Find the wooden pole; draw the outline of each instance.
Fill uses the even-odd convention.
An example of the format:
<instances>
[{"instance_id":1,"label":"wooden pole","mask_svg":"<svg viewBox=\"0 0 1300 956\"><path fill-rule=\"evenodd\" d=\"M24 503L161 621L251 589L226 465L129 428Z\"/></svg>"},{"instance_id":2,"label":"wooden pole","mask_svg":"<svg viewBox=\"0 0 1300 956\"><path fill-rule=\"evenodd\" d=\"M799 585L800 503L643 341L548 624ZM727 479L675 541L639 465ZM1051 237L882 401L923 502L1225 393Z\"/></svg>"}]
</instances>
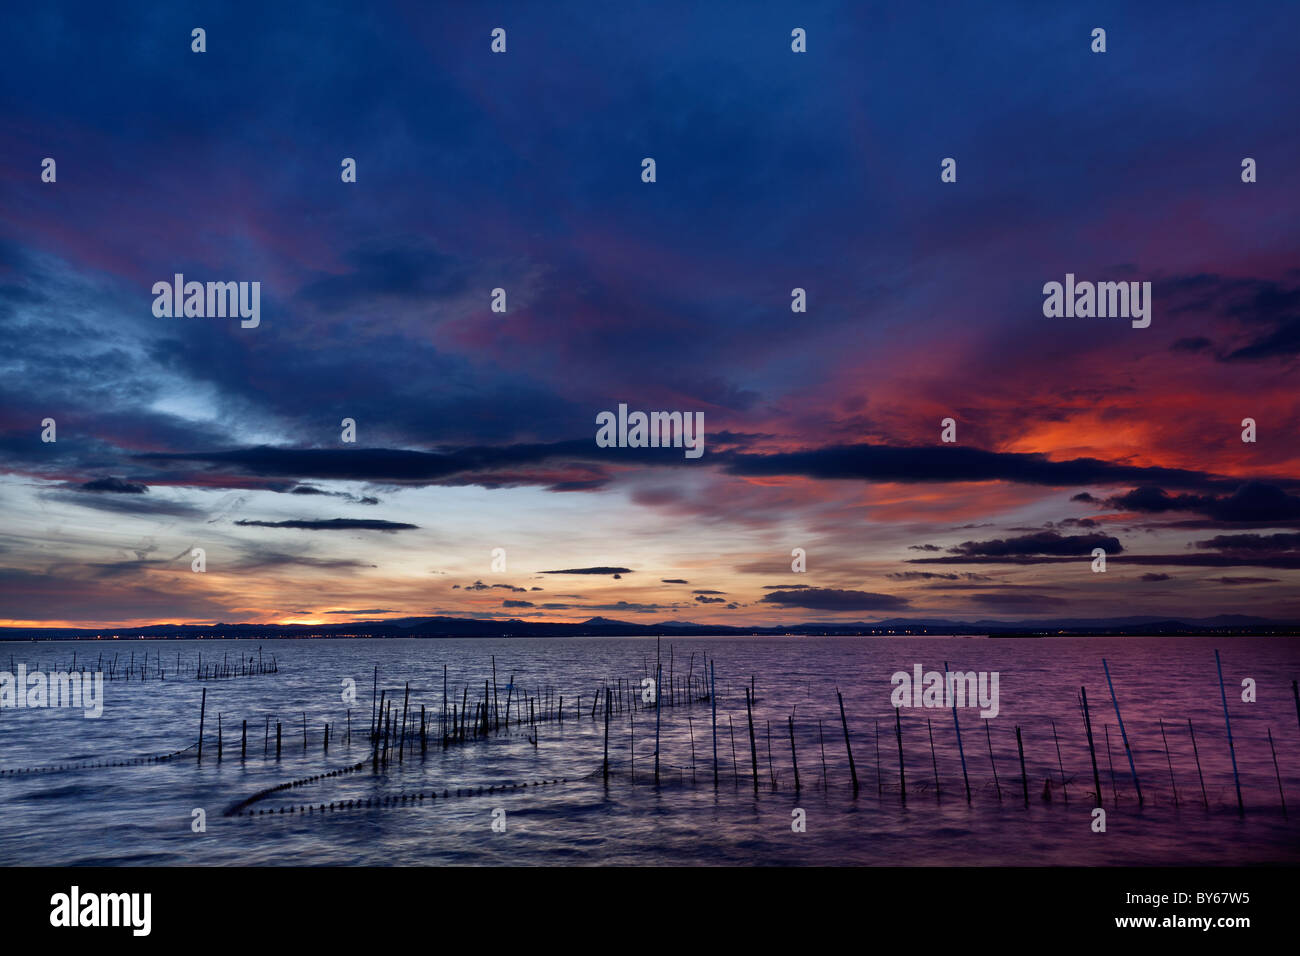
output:
<instances>
[{"instance_id":1,"label":"wooden pole","mask_svg":"<svg viewBox=\"0 0 1300 956\"><path fill-rule=\"evenodd\" d=\"M757 760L756 753L756 747L752 716L752 706L750 689L746 688L746 703L749 734L751 746L751 762L753 783L755 794L758 793Z\"/></svg>"},{"instance_id":2,"label":"wooden pole","mask_svg":"<svg viewBox=\"0 0 1300 956\"><path fill-rule=\"evenodd\" d=\"M734 737L734 726L730 714L728 714L728 719L731 747L733 759L733 776L736 787L738 785L738 767L735 748Z\"/></svg>"},{"instance_id":3,"label":"wooden pole","mask_svg":"<svg viewBox=\"0 0 1300 956\"><path fill-rule=\"evenodd\" d=\"M1193 747L1195 760L1198 772L1198 777L1202 791L1204 808L1208 811L1208 798L1205 787L1199 758L1199 754L1195 740L1194 729L1190 717L1188 722L1191 739Z\"/></svg>"},{"instance_id":4,"label":"wooden pole","mask_svg":"<svg viewBox=\"0 0 1300 956\"><path fill-rule=\"evenodd\" d=\"M1118 721L1122 739L1129 762L1139 806L1143 806L1143 799L1140 787L1140 783L1137 775L1132 751L1126 733L1125 727L1121 716L1106 660L1103 657L1103 665Z\"/></svg>"},{"instance_id":5,"label":"wooden pole","mask_svg":"<svg viewBox=\"0 0 1300 956\"><path fill-rule=\"evenodd\" d=\"M242 723L241 740L241 762L246 759L247 720L243 719Z\"/></svg>"},{"instance_id":6,"label":"wooden pole","mask_svg":"<svg viewBox=\"0 0 1300 956\"><path fill-rule=\"evenodd\" d=\"M1295 701L1298 722L1300 722L1300 684L1297 680L1293 679L1292 683L1293 691L1293 697Z\"/></svg>"},{"instance_id":7,"label":"wooden pole","mask_svg":"<svg viewBox=\"0 0 1300 956\"><path fill-rule=\"evenodd\" d=\"M716 716L716 678L714 668L714 662L709 662L711 688L710 695L712 718L713 759L715 791L718 787L717 723Z\"/></svg>"},{"instance_id":8,"label":"wooden pole","mask_svg":"<svg viewBox=\"0 0 1300 956\"><path fill-rule=\"evenodd\" d=\"M1002 796L1000 788L1000 783L997 772L994 754L991 743L991 733L988 719L985 719L986 737L988 748L998 799L1001 800Z\"/></svg>"},{"instance_id":9,"label":"wooden pole","mask_svg":"<svg viewBox=\"0 0 1300 956\"><path fill-rule=\"evenodd\" d=\"M1235 757L1235 747L1232 739L1229 715L1226 699L1226 692L1224 686L1219 652L1216 648L1215 653L1221 696L1225 719L1225 724L1233 769L1239 811L1239 815L1244 815L1244 804L1241 791L1237 763Z\"/></svg>"},{"instance_id":10,"label":"wooden pole","mask_svg":"<svg viewBox=\"0 0 1300 956\"><path fill-rule=\"evenodd\" d=\"M1023 747L1020 726L1016 725L1015 730L1019 755L1019 759L1022 772L1022 786L1024 794L1024 801L1026 809L1029 807L1029 796L1027 782L1027 777L1024 759Z\"/></svg>"},{"instance_id":11,"label":"wooden pole","mask_svg":"<svg viewBox=\"0 0 1300 956\"><path fill-rule=\"evenodd\" d=\"M204 725L206 701L206 688L202 688L201 711L197 757L199 762L201 762L204 730Z\"/></svg>"},{"instance_id":12,"label":"wooden pole","mask_svg":"<svg viewBox=\"0 0 1300 956\"><path fill-rule=\"evenodd\" d=\"M1162 718L1158 718L1161 731L1163 744L1165 750L1171 783L1171 788L1176 808L1179 804L1175 780L1172 768L1172 764L1169 752L1168 745Z\"/></svg>"},{"instance_id":13,"label":"wooden pole","mask_svg":"<svg viewBox=\"0 0 1300 956\"><path fill-rule=\"evenodd\" d=\"M402 724L399 736L398 750L399 766L403 761L403 753L405 749L405 744L407 720L407 716L409 705L409 681L405 683L404 700L402 715Z\"/></svg>"},{"instance_id":14,"label":"wooden pole","mask_svg":"<svg viewBox=\"0 0 1300 956\"><path fill-rule=\"evenodd\" d=\"M660 666L657 664L655 684L655 700L656 716L655 739L654 772L655 787L658 787L660 780L659 774L660 764L660 734L662 691L660 680L662 675Z\"/></svg>"},{"instance_id":15,"label":"wooden pole","mask_svg":"<svg viewBox=\"0 0 1300 956\"><path fill-rule=\"evenodd\" d=\"M797 758L794 734L793 719L792 715L788 715L788 725L792 756L792 762L794 777L794 786L796 793L800 790L800 783L797 765Z\"/></svg>"},{"instance_id":16,"label":"wooden pole","mask_svg":"<svg viewBox=\"0 0 1300 956\"><path fill-rule=\"evenodd\" d=\"M605 692L604 735L603 779L607 782L609 774L609 758L608 753L609 735L610 713L610 691L607 685Z\"/></svg>"},{"instance_id":17,"label":"wooden pole","mask_svg":"<svg viewBox=\"0 0 1300 956\"><path fill-rule=\"evenodd\" d=\"M695 756L695 748L693 734L693 718L688 714L688 728L690 736L691 748L692 784L694 785L696 781Z\"/></svg>"},{"instance_id":18,"label":"wooden pole","mask_svg":"<svg viewBox=\"0 0 1300 956\"><path fill-rule=\"evenodd\" d=\"M934 745L931 719L927 717L927 727L932 754L932 763L936 788L936 795L937 801L941 802L940 787L939 777L937 767L937 758Z\"/></svg>"},{"instance_id":19,"label":"wooden pole","mask_svg":"<svg viewBox=\"0 0 1300 956\"><path fill-rule=\"evenodd\" d=\"M901 732L901 727L900 708L895 707L896 727L896 735L899 757L900 795L902 803L905 804L906 800L905 773L905 764Z\"/></svg>"},{"instance_id":20,"label":"wooden pole","mask_svg":"<svg viewBox=\"0 0 1300 956\"><path fill-rule=\"evenodd\" d=\"M879 722L877 718L874 722L875 730L875 750L878 792L878 796L883 796L883 784L881 770L881 763L879 737Z\"/></svg>"},{"instance_id":21,"label":"wooden pole","mask_svg":"<svg viewBox=\"0 0 1300 956\"><path fill-rule=\"evenodd\" d=\"M968 804L971 802L971 792L964 753L956 704L956 695L950 689L954 723L963 773L963 777ZM945 681L948 681L949 665L945 660Z\"/></svg>"},{"instance_id":22,"label":"wooden pole","mask_svg":"<svg viewBox=\"0 0 1300 956\"><path fill-rule=\"evenodd\" d=\"M852 753L850 739L842 696L837 687L836 691L839 708L851 775L853 790L855 797L859 791L859 785L854 761Z\"/></svg>"},{"instance_id":23,"label":"wooden pole","mask_svg":"<svg viewBox=\"0 0 1300 956\"><path fill-rule=\"evenodd\" d=\"M1068 804L1068 792L1063 767L1063 762L1059 745L1059 740L1053 718L1052 725L1054 740L1058 756L1058 767L1061 775L1063 796L1064 796L1064 802Z\"/></svg>"},{"instance_id":24,"label":"wooden pole","mask_svg":"<svg viewBox=\"0 0 1300 956\"><path fill-rule=\"evenodd\" d=\"M492 679L493 703L494 727L496 731L500 731L500 722L499 703L494 654L492 657Z\"/></svg>"},{"instance_id":25,"label":"wooden pole","mask_svg":"<svg viewBox=\"0 0 1300 956\"><path fill-rule=\"evenodd\" d=\"M1113 756L1110 745L1109 736L1108 725L1105 725L1104 729L1110 777L1112 781L1113 798L1116 805L1118 804L1117 786L1113 766Z\"/></svg>"},{"instance_id":26,"label":"wooden pole","mask_svg":"<svg viewBox=\"0 0 1300 956\"><path fill-rule=\"evenodd\" d=\"M1270 728L1268 728L1268 738L1273 761L1275 769L1275 774L1278 786L1281 803L1284 819L1287 818L1287 812L1284 793L1280 776L1280 772Z\"/></svg>"},{"instance_id":27,"label":"wooden pole","mask_svg":"<svg viewBox=\"0 0 1300 956\"><path fill-rule=\"evenodd\" d=\"M769 761L769 775L774 792L776 788L776 778L772 759L770 725L770 719L766 721L766 739L767 753Z\"/></svg>"},{"instance_id":28,"label":"wooden pole","mask_svg":"<svg viewBox=\"0 0 1300 956\"><path fill-rule=\"evenodd\" d=\"M823 769L823 790L826 791L828 784L828 777L825 757L824 740L824 735L823 730L822 721L819 717L818 723L819 729L819 738L821 753L821 758Z\"/></svg>"},{"instance_id":29,"label":"wooden pole","mask_svg":"<svg viewBox=\"0 0 1300 956\"><path fill-rule=\"evenodd\" d=\"M277 742L276 759L279 760L281 756L281 733L282 727L281 723L277 720Z\"/></svg>"},{"instance_id":30,"label":"wooden pole","mask_svg":"<svg viewBox=\"0 0 1300 956\"><path fill-rule=\"evenodd\" d=\"M1097 805L1101 805L1103 801L1100 782L1098 766L1095 751L1094 740L1086 694L1086 688L1081 686L1080 690L1084 718L1095 784Z\"/></svg>"}]
</instances>

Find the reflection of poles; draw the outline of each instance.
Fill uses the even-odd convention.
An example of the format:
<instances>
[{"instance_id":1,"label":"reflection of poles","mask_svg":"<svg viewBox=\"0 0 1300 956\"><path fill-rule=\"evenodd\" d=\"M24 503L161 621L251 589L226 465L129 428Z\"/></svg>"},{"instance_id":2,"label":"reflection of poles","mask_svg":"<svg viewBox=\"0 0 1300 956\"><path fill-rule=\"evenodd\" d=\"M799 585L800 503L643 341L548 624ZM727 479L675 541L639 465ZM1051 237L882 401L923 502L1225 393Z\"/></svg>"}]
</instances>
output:
<instances>
[{"instance_id":1,"label":"reflection of poles","mask_svg":"<svg viewBox=\"0 0 1300 956\"><path fill-rule=\"evenodd\" d=\"M1226 692L1224 688L1221 664L1219 653L1217 649L1215 653L1222 701L1225 719L1225 724L1233 769L1239 810L1239 814L1244 815L1244 804L1241 791L1237 763L1235 757L1235 747L1232 739L1228 709L1226 699Z\"/></svg>"},{"instance_id":2,"label":"reflection of poles","mask_svg":"<svg viewBox=\"0 0 1300 956\"><path fill-rule=\"evenodd\" d=\"M1103 665L1116 713L1123 742L1130 766L1139 806L1143 806L1143 799L1132 753L1118 706L1117 700L1106 661L1103 658Z\"/></svg>"}]
</instances>

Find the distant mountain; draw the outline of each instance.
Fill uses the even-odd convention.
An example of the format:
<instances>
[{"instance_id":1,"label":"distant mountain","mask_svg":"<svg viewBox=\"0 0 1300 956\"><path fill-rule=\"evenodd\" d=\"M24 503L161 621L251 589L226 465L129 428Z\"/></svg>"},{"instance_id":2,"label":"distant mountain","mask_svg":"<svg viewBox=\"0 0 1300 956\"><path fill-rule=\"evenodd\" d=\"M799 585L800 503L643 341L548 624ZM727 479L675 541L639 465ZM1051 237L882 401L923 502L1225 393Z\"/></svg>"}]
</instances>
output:
<instances>
[{"instance_id":1,"label":"distant mountain","mask_svg":"<svg viewBox=\"0 0 1300 956\"><path fill-rule=\"evenodd\" d=\"M1009 622L993 620L962 621L894 618L873 622L807 622L796 624L731 627L684 622L633 623L596 616L581 622L550 622L468 619L443 616L414 617L372 621L331 622L317 625L244 623L204 625L159 624L142 627L90 628L0 628L0 640L54 640L112 638L201 638L212 639L393 637L397 638L620 636L763 635L805 634L812 635L915 636L931 635L996 636L1263 634L1300 636L1300 624L1273 621L1245 615L1221 615L1203 619L1147 616Z\"/></svg>"}]
</instances>

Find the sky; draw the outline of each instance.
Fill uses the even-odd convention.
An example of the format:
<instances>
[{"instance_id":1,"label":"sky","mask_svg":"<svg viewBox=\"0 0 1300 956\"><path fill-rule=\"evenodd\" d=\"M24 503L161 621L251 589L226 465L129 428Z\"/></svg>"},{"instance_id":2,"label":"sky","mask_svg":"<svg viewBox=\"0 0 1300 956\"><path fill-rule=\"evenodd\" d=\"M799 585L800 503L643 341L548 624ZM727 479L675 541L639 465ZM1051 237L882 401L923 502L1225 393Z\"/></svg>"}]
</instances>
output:
<instances>
[{"instance_id":1,"label":"sky","mask_svg":"<svg viewBox=\"0 0 1300 956\"><path fill-rule=\"evenodd\" d=\"M0 625L101 627L162 623L331 622L436 615L551 621L608 619L749 625L904 618L976 621L1241 614L1300 621L1300 187L1300 6L1262 2L1093 4L1069 13L1035 4L657 3L33 4L5 12L0 65ZM1045 283L1084 280L1151 283L1149 328L1118 318L1044 316ZM153 286L180 273L190 282L259 282L260 323L245 329L237 317L155 315ZM704 449L601 447L596 417L627 409L704 415Z\"/></svg>"}]
</instances>

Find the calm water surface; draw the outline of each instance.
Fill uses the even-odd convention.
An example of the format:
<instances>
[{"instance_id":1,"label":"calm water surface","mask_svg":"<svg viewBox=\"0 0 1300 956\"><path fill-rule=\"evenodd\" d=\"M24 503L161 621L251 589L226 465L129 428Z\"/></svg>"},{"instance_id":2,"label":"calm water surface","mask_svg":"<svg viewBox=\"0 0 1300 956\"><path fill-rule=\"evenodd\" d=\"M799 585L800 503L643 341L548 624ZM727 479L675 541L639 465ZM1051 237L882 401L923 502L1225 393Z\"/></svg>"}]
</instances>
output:
<instances>
[{"instance_id":1,"label":"calm water surface","mask_svg":"<svg viewBox=\"0 0 1300 956\"><path fill-rule=\"evenodd\" d=\"M659 648L665 677L699 676L705 657L717 666L719 785L714 787L710 704L681 702L660 712L660 786L653 782L655 711L615 714L610 725L611 779L601 780L604 721L589 716L593 693L607 681L655 676L656 640L623 638L404 640L42 642L0 644L0 667L48 668L103 659L163 661L167 679L106 682L103 718L86 720L77 710L0 710L0 771L160 755L189 747L197 740L201 691L207 689L204 757L191 750L165 763L0 776L0 864L98 865L763 864L941 865L1296 864L1300 859L1300 731L1291 683L1300 673L1300 640L1278 638L1083 638L1028 640L965 638L791 638L664 638ZM226 818L222 811L268 787L352 764L366 757L373 673L399 702L409 680L413 714L422 703L435 726L443 705L443 666L454 701L481 698L494 654L501 709L513 674L513 700L549 686L565 700L566 720L539 724L534 745L525 729L445 750L432 738L426 754L278 792L251 805L270 814ZM891 676L897 670L942 670L945 660L955 669L999 672L1000 713L986 722L974 708L958 711L973 800L968 805L951 709L901 710L906 802L901 799ZM174 666L258 654L278 660L279 674L220 682L178 678ZM1093 773L1076 693L1088 687L1107 821L1106 833L1092 833ZM404 805L301 815L286 808L423 793L437 789L438 799ZM1220 649L1246 815L1239 817L1214 655ZM1146 804L1139 808L1102 666L1108 660ZM744 693L752 674L757 697L754 718L760 792L754 793ZM843 692L860 791L854 796L835 691ZM455 790L561 779L568 782L456 798ZM1020 726L1031 800L1025 809L1015 730ZM793 715L801 790L795 792L788 719ZM1267 734L1271 730L1290 820L1285 817ZM1245 677L1257 684L1257 702L1241 701ZM195 808L206 812L206 833L192 832ZM248 722L248 758L239 760L240 730ZM806 833L790 828L795 808L804 810ZM505 810L506 832L492 831L494 810ZM275 722L283 723L282 754L274 758ZM343 702L346 679L356 681L358 700ZM322 750L325 723L333 726L329 753ZM217 760L218 714L225 752Z\"/></svg>"}]
</instances>

